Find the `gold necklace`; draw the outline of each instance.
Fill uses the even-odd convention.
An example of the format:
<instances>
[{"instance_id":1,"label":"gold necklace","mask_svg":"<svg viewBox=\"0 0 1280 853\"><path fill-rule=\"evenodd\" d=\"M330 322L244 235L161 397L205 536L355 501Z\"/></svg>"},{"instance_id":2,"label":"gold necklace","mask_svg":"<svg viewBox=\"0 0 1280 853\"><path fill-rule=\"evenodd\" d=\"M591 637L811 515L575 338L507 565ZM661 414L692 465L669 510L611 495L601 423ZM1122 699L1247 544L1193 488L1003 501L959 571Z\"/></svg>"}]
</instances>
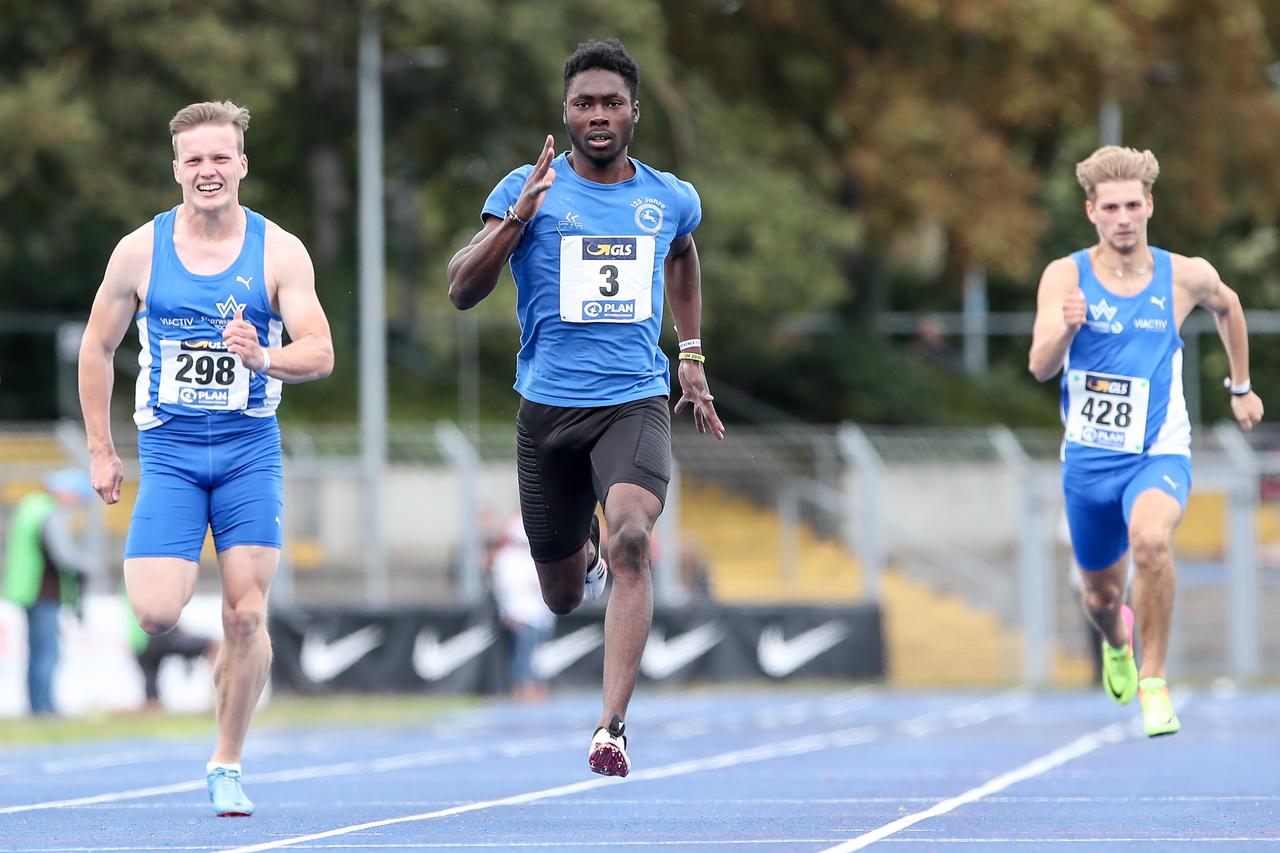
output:
<instances>
[{"instance_id":1,"label":"gold necklace","mask_svg":"<svg viewBox=\"0 0 1280 853\"><path fill-rule=\"evenodd\" d=\"M1098 264L1109 270L1119 279L1123 279L1127 277L1136 277L1145 275L1151 271L1151 266L1127 268L1111 266L1101 260L1101 251L1095 251L1094 258Z\"/></svg>"}]
</instances>

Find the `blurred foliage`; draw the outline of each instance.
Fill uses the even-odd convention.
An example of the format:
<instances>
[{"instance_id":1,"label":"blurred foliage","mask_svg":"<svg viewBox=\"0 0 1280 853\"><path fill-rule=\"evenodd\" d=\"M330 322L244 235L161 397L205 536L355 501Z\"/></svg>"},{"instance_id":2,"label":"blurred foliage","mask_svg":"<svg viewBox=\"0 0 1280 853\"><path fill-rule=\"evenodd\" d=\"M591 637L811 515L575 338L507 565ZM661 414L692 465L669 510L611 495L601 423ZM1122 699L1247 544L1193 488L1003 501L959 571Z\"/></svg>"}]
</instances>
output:
<instances>
[{"instance_id":1,"label":"blurred foliage","mask_svg":"<svg viewBox=\"0 0 1280 853\"><path fill-rule=\"evenodd\" d=\"M478 228L481 200L510 169L533 159L548 131L568 145L560 123L563 59L583 39L617 35L640 62L642 116L632 154L695 183L705 215L697 236L704 276L705 328L712 378L806 419L907 423L1052 422L1052 392L1025 374L1026 339L994 339L990 374L973 379L956 371L959 358L877 332L883 311L957 311L965 270L985 268L993 311L1030 311L1043 264L1093 240L1072 167L1097 145L1099 105L1111 98L1123 109L1125 144L1154 150L1162 162L1152 242L1210 258L1250 308L1279 308L1280 100L1275 82L1280 10L1263 0L867 0L855 3L783 0L386 0L376 3L383 27L389 341L392 417L451 416L457 411L458 347L476 329L484 416L509 418L516 332L511 281L464 319L447 303L444 265ZM228 97L252 109L244 200L305 240L316 262L320 292L334 328L339 369L329 381L291 388L281 415L347 421L356 417L356 48L361 4L318 5L297 0L97 0L0 1L0 278L0 312L59 312L83 318L115 241L180 198L169 170L168 118L187 102ZM11 328L0 336L0 417L52 417L56 409L51 346ZM1208 339L1201 372L1216 383L1225 359ZM1263 363L1280 342L1254 341L1255 364ZM1226 401L1206 393L1206 417L1223 414ZM1263 372L1254 379L1266 398L1270 380Z\"/></svg>"}]
</instances>

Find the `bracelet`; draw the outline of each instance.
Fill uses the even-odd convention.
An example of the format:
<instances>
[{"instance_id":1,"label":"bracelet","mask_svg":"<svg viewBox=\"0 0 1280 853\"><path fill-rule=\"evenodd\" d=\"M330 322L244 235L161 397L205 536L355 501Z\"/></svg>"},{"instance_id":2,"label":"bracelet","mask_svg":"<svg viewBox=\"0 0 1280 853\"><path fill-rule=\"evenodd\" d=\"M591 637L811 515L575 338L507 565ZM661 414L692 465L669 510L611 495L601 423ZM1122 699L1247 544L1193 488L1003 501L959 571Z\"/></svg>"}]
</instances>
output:
<instances>
[{"instance_id":1,"label":"bracelet","mask_svg":"<svg viewBox=\"0 0 1280 853\"><path fill-rule=\"evenodd\" d=\"M1246 379L1241 385L1233 385L1229 377L1225 377L1223 381L1224 387L1228 389L1231 395L1236 396L1244 396L1251 392L1251 379Z\"/></svg>"},{"instance_id":2,"label":"bracelet","mask_svg":"<svg viewBox=\"0 0 1280 853\"><path fill-rule=\"evenodd\" d=\"M696 348L702 348L702 342L700 338L694 338L692 339L683 340L678 342L678 347L681 351Z\"/></svg>"},{"instance_id":3,"label":"bracelet","mask_svg":"<svg viewBox=\"0 0 1280 853\"><path fill-rule=\"evenodd\" d=\"M528 224L528 220L522 219L516 212L513 204L507 206L505 214L505 219L508 221L515 221L523 226Z\"/></svg>"},{"instance_id":4,"label":"bracelet","mask_svg":"<svg viewBox=\"0 0 1280 853\"><path fill-rule=\"evenodd\" d=\"M257 372L264 375L269 369L271 365L271 360L268 348L264 348L262 351L263 355L263 360L264 362L262 368Z\"/></svg>"},{"instance_id":5,"label":"bracelet","mask_svg":"<svg viewBox=\"0 0 1280 853\"><path fill-rule=\"evenodd\" d=\"M705 356L702 354L689 351L683 351L678 354L678 359L682 361L694 361L700 363L705 363Z\"/></svg>"}]
</instances>

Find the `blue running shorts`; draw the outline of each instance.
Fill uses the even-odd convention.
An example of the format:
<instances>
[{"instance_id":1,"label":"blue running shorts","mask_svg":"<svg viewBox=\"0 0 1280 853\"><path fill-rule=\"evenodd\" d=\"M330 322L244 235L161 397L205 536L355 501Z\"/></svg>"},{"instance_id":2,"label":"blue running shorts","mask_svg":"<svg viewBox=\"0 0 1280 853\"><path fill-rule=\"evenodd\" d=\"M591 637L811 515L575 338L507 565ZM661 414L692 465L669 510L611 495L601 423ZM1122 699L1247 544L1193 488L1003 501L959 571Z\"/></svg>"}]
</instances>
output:
<instances>
[{"instance_id":1,"label":"blue running shorts","mask_svg":"<svg viewBox=\"0 0 1280 853\"><path fill-rule=\"evenodd\" d=\"M207 530L211 527L217 552L238 545L282 546L283 480L280 432L275 417L255 418L237 414L211 415L174 416L161 425L139 433L140 480L125 548L125 558L152 557L176 557L198 562Z\"/></svg>"},{"instance_id":2,"label":"blue running shorts","mask_svg":"<svg viewBox=\"0 0 1280 853\"><path fill-rule=\"evenodd\" d=\"M1066 514L1076 561L1085 571L1098 571L1113 565L1129 549L1128 526L1133 504L1141 493L1150 489L1158 489L1178 500L1184 512L1191 484L1191 462L1188 456L1168 454L1138 457L1133 463L1119 468L1089 471L1063 464L1063 483Z\"/></svg>"}]
</instances>

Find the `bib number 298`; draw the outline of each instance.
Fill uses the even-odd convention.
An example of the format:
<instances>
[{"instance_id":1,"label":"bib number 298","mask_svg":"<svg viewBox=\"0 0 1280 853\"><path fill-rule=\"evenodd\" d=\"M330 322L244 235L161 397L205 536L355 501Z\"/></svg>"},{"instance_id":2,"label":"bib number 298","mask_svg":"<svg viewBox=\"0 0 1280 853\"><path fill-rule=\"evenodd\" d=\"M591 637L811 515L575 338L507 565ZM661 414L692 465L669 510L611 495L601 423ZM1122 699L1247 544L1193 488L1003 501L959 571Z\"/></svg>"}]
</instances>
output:
<instances>
[{"instance_id":1,"label":"bib number 298","mask_svg":"<svg viewBox=\"0 0 1280 853\"><path fill-rule=\"evenodd\" d=\"M180 382L206 386L213 384L228 386L233 383L235 376L235 360L229 356L216 357L209 355L194 356L188 353L180 353L177 357L179 368L175 378Z\"/></svg>"}]
</instances>

